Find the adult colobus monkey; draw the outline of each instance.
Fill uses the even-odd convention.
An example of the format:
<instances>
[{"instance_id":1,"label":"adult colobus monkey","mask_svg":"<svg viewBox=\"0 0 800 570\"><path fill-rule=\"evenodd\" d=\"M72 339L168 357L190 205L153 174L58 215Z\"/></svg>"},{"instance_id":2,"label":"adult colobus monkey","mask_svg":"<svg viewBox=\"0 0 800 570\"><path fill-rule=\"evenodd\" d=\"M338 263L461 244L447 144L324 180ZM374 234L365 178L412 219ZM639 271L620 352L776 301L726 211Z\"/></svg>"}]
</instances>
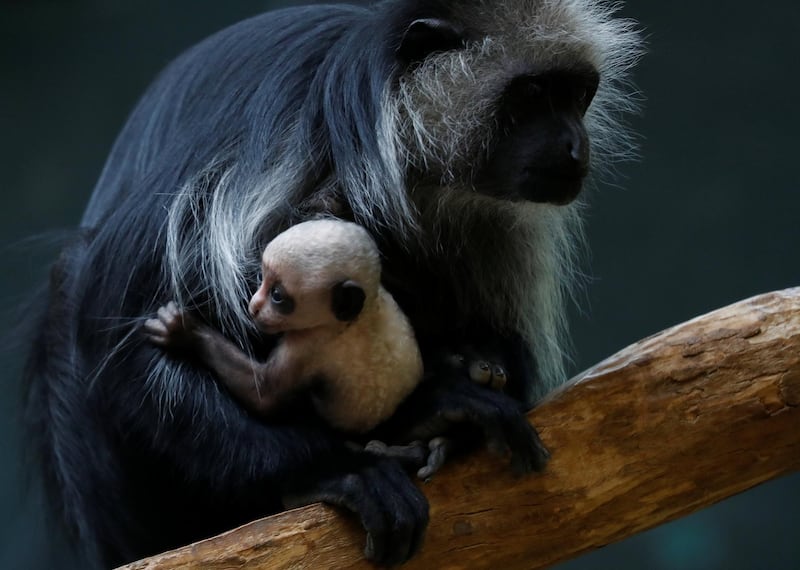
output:
<instances>
[{"instance_id":1,"label":"adult colobus monkey","mask_svg":"<svg viewBox=\"0 0 800 570\"><path fill-rule=\"evenodd\" d=\"M427 501L394 459L354 451L309 412L266 423L245 413L203 368L171 357L147 341L141 329L142 318L173 298L257 357L271 348L249 320L246 303L257 286L260 253L273 236L293 223L324 211L356 222L370 230L384 257L385 284L414 325L429 376L393 417L391 429L462 423L511 448L512 462L522 472L542 464L543 452L520 407L562 379L563 301L578 222L574 201L591 164L626 150L616 118L630 104L623 77L637 55L639 39L629 22L612 18L613 9L600 0L389 0L367 7L328 5L287 9L261 15L219 32L183 54L161 74L134 110L112 150L73 242L63 251L54 267L29 365L28 416L59 507L77 539L97 565L110 566L198 539L281 508L285 497L321 498L355 510L368 532L367 556L387 565L405 560L418 548L427 522ZM478 386L460 369L437 365L443 352L469 347L504 364L509 374L505 393Z\"/></svg>"}]
</instances>

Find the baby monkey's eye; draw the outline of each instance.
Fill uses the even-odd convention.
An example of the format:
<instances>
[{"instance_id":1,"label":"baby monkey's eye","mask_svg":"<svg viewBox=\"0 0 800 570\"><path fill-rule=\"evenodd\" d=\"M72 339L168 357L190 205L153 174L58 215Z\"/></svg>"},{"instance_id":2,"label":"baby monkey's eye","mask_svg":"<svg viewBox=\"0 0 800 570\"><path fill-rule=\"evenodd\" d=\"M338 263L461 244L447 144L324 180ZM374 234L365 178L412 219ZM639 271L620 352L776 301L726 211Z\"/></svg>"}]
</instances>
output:
<instances>
[{"instance_id":1,"label":"baby monkey's eye","mask_svg":"<svg viewBox=\"0 0 800 570\"><path fill-rule=\"evenodd\" d=\"M283 303L285 299L285 295L283 290L281 286L276 284L271 287L270 292L270 298L273 304L279 305L279 304Z\"/></svg>"},{"instance_id":2,"label":"baby monkey's eye","mask_svg":"<svg viewBox=\"0 0 800 570\"><path fill-rule=\"evenodd\" d=\"M286 292L281 284L275 283L269 290L270 301L275 310L284 315L289 315L294 311L295 305L294 301Z\"/></svg>"}]
</instances>

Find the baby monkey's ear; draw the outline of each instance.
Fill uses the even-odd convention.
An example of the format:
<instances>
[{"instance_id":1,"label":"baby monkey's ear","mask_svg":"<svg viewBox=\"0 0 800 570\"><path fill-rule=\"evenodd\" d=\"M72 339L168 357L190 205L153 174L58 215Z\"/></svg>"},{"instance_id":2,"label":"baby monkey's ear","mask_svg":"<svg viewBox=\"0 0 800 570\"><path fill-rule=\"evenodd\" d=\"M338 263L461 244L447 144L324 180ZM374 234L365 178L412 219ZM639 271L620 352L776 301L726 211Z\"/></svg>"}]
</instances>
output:
<instances>
[{"instance_id":1,"label":"baby monkey's ear","mask_svg":"<svg viewBox=\"0 0 800 570\"><path fill-rule=\"evenodd\" d=\"M332 289L332 312L338 320L346 322L355 320L361 312L363 308L366 296L361 286L353 280L347 280L335 284Z\"/></svg>"}]
</instances>

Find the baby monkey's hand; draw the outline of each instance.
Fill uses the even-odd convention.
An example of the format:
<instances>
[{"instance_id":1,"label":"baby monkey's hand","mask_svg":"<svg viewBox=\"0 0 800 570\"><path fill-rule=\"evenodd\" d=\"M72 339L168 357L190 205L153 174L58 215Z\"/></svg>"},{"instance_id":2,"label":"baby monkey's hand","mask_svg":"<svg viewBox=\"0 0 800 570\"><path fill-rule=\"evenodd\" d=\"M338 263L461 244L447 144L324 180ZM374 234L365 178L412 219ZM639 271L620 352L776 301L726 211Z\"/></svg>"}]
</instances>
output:
<instances>
[{"instance_id":1,"label":"baby monkey's hand","mask_svg":"<svg viewBox=\"0 0 800 570\"><path fill-rule=\"evenodd\" d=\"M144 325L145 334L152 343L163 348L177 349L188 348L193 344L196 325L194 318L190 316L188 312L178 308L174 302L170 301L167 305L160 307L157 312L157 317L146 321Z\"/></svg>"}]
</instances>

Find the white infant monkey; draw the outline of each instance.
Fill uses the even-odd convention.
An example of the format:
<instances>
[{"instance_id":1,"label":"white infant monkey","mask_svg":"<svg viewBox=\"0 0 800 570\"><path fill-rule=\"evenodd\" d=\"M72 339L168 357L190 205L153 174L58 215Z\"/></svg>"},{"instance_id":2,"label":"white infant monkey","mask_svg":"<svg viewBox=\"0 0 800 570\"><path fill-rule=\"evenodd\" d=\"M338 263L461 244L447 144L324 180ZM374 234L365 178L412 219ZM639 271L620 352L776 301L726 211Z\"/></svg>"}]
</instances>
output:
<instances>
[{"instance_id":1,"label":"white infant monkey","mask_svg":"<svg viewBox=\"0 0 800 570\"><path fill-rule=\"evenodd\" d=\"M282 334L277 345L265 362L253 360L220 333L171 303L159 309L157 318L146 321L145 330L153 343L166 348L179 348L191 351L246 408L260 415L267 415L281 409L281 405L298 392L307 391L321 417L336 428L351 432L366 432L388 418L422 379L422 359L410 324L392 297L380 284L381 265L378 248L365 229L353 223L331 219L320 219L297 224L279 235L267 245L262 257L263 281L249 302L249 310L258 328L268 334Z\"/></svg>"}]
</instances>

